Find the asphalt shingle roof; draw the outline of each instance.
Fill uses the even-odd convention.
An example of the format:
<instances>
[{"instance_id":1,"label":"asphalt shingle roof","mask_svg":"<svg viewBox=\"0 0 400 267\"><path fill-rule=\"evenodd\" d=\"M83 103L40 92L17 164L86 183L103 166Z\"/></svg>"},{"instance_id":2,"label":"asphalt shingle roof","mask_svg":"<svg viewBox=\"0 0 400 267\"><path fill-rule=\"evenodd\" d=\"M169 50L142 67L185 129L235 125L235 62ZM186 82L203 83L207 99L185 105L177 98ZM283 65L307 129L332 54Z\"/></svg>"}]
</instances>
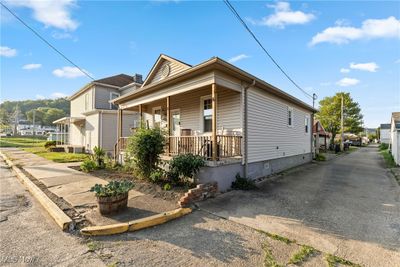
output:
<instances>
[{"instance_id":1,"label":"asphalt shingle roof","mask_svg":"<svg viewBox=\"0 0 400 267\"><path fill-rule=\"evenodd\" d=\"M134 80L133 76L128 75L124 74L120 74L118 75L112 76L97 80L94 81L97 82L101 83L115 86L122 87L133 82L134 82Z\"/></svg>"}]
</instances>

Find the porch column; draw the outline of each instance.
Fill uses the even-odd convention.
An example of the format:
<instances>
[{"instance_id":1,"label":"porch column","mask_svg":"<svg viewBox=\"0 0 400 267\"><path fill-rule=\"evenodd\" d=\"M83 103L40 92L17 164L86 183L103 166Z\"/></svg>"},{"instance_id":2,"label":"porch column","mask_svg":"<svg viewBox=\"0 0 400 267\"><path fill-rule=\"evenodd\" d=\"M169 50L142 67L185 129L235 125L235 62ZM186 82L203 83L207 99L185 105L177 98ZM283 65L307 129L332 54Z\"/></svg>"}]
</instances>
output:
<instances>
[{"instance_id":1,"label":"porch column","mask_svg":"<svg viewBox=\"0 0 400 267\"><path fill-rule=\"evenodd\" d=\"M122 121L123 117L123 111L122 109L118 109L118 119L117 126L118 124L117 129L118 127L117 134L117 143L122 136L122 130L123 124L122 126L123 120Z\"/></svg>"},{"instance_id":2,"label":"porch column","mask_svg":"<svg viewBox=\"0 0 400 267\"><path fill-rule=\"evenodd\" d=\"M143 108L141 103L139 106L140 123L140 128L144 127L143 122Z\"/></svg>"},{"instance_id":3,"label":"porch column","mask_svg":"<svg viewBox=\"0 0 400 267\"><path fill-rule=\"evenodd\" d=\"M170 141L171 129L171 125L170 114L171 116L170 109L170 96L168 96L166 100L167 100L167 135L168 155L170 154Z\"/></svg>"},{"instance_id":4,"label":"porch column","mask_svg":"<svg viewBox=\"0 0 400 267\"><path fill-rule=\"evenodd\" d=\"M212 159L214 162L217 158L217 116L217 86L214 82L212 85Z\"/></svg>"}]
</instances>

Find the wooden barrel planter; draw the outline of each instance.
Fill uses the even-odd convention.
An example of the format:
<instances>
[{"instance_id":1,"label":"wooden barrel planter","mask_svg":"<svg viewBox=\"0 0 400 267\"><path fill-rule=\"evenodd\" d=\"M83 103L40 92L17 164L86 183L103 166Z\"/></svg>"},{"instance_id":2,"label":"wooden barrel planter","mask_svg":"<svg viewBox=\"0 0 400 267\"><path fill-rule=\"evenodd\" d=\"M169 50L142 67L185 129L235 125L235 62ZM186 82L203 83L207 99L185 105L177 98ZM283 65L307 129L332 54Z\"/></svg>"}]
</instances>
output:
<instances>
[{"instance_id":1,"label":"wooden barrel planter","mask_svg":"<svg viewBox=\"0 0 400 267\"><path fill-rule=\"evenodd\" d=\"M115 196L107 197L97 197L99 212L102 214L109 214L118 212L127 208L128 196L128 192L126 193Z\"/></svg>"}]
</instances>

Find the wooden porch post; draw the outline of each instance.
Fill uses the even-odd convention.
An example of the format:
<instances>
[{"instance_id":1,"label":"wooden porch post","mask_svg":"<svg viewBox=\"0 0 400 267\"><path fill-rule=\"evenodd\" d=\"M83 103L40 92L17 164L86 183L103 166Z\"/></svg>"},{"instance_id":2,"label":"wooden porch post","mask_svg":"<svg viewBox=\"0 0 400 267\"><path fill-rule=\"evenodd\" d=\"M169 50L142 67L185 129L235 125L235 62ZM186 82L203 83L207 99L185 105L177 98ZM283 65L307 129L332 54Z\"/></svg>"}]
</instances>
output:
<instances>
[{"instance_id":1,"label":"wooden porch post","mask_svg":"<svg viewBox=\"0 0 400 267\"><path fill-rule=\"evenodd\" d=\"M143 124L143 115L142 104L139 105L139 109L140 123L140 127L141 129L144 125Z\"/></svg>"},{"instance_id":2,"label":"wooden porch post","mask_svg":"<svg viewBox=\"0 0 400 267\"><path fill-rule=\"evenodd\" d=\"M217 132L216 134L217 128L217 86L214 82L212 85L212 160L215 161L216 161L217 157Z\"/></svg>"},{"instance_id":3,"label":"wooden porch post","mask_svg":"<svg viewBox=\"0 0 400 267\"><path fill-rule=\"evenodd\" d=\"M122 136L122 132L123 124L122 126L123 120L122 121L123 115L123 111L122 109L118 109L118 120L117 125L118 123L117 129L118 127L117 136L117 143Z\"/></svg>"},{"instance_id":4,"label":"wooden porch post","mask_svg":"<svg viewBox=\"0 0 400 267\"><path fill-rule=\"evenodd\" d=\"M168 151L168 155L170 155L170 139L171 131L171 127L170 123L171 125L170 114L171 116L170 107L170 96L167 96L167 127L167 137Z\"/></svg>"}]
</instances>

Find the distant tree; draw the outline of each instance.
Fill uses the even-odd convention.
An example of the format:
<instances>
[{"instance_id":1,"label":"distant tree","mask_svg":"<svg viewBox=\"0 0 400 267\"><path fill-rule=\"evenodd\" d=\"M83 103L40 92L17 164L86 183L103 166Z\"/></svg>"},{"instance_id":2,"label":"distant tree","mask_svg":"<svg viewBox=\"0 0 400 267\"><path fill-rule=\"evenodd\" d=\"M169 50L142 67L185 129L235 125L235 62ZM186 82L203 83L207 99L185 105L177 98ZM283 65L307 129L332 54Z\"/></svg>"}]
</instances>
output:
<instances>
[{"instance_id":1,"label":"distant tree","mask_svg":"<svg viewBox=\"0 0 400 267\"><path fill-rule=\"evenodd\" d=\"M363 130L362 123L363 125L363 115L361 114L361 110L358 103L351 98L350 93L340 92L335 95L331 97L326 97L319 102L320 107L316 117L321 123L325 129L332 134L331 143L334 143L334 139L336 134L340 133L341 129L341 101L342 95L344 100L344 132L348 132L358 134Z\"/></svg>"},{"instance_id":2,"label":"distant tree","mask_svg":"<svg viewBox=\"0 0 400 267\"><path fill-rule=\"evenodd\" d=\"M49 108L45 114L44 117L44 124L47 125L52 125L54 121L61 118L66 116L65 112L63 110L55 108Z\"/></svg>"},{"instance_id":3,"label":"distant tree","mask_svg":"<svg viewBox=\"0 0 400 267\"><path fill-rule=\"evenodd\" d=\"M0 111L0 125L5 126L7 126L11 124L11 119L10 115L6 110L1 108Z\"/></svg>"}]
</instances>

